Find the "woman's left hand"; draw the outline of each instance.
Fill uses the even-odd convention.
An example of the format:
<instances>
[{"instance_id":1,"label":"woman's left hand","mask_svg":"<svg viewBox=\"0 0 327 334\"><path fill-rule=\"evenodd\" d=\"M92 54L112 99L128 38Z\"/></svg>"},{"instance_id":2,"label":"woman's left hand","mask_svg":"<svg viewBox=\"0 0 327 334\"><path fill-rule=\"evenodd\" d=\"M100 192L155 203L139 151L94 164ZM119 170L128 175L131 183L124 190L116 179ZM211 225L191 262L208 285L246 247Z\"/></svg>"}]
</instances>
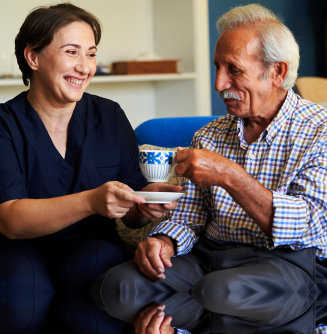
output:
<instances>
[{"instance_id":1,"label":"woman's left hand","mask_svg":"<svg viewBox=\"0 0 327 334\"><path fill-rule=\"evenodd\" d=\"M138 209L143 216L150 220L157 220L162 218L170 211L174 209L177 205L177 200L167 204L152 204L154 203L137 204ZM151 183L144 188L143 191L154 192L181 192L181 186L170 185L165 183Z\"/></svg>"}]
</instances>

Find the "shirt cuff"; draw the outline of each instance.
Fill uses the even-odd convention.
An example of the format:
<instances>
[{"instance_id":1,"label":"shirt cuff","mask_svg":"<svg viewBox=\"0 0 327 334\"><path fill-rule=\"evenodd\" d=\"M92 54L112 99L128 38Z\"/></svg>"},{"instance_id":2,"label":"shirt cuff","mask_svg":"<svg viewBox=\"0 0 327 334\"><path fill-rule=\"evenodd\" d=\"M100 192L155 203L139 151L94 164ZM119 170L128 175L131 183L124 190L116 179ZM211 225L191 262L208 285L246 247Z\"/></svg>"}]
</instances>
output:
<instances>
[{"instance_id":1,"label":"shirt cuff","mask_svg":"<svg viewBox=\"0 0 327 334\"><path fill-rule=\"evenodd\" d=\"M272 231L273 246L276 247L285 245L289 245L301 243L302 237L308 227L308 223L310 216L305 202L303 199L283 194L277 192L273 192L273 201L274 217Z\"/></svg>"},{"instance_id":2,"label":"shirt cuff","mask_svg":"<svg viewBox=\"0 0 327 334\"><path fill-rule=\"evenodd\" d=\"M191 334L191 332L189 332L189 331L185 329L181 329L175 328L175 333L178 334Z\"/></svg>"},{"instance_id":3,"label":"shirt cuff","mask_svg":"<svg viewBox=\"0 0 327 334\"><path fill-rule=\"evenodd\" d=\"M188 226L168 221L164 221L156 226L152 229L148 233L147 237L160 234L168 236L176 242L176 255L183 255L188 253L192 250L193 246L198 239L195 234Z\"/></svg>"}]
</instances>

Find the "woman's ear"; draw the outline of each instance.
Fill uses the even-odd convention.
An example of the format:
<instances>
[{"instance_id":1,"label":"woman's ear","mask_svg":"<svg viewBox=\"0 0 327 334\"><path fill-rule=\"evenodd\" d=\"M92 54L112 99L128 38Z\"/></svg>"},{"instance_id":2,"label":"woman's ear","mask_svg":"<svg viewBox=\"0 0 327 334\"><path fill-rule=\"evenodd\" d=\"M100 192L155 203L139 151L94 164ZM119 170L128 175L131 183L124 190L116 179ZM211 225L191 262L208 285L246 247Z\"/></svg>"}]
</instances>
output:
<instances>
[{"instance_id":1,"label":"woman's ear","mask_svg":"<svg viewBox=\"0 0 327 334\"><path fill-rule=\"evenodd\" d=\"M28 64L31 68L33 70L37 70L38 68L38 55L34 50L27 46L24 50L24 56Z\"/></svg>"},{"instance_id":2,"label":"woman's ear","mask_svg":"<svg viewBox=\"0 0 327 334\"><path fill-rule=\"evenodd\" d=\"M285 79L288 72L289 67L288 62L284 61L279 61L274 63L274 75L273 77L274 83L276 87L280 87Z\"/></svg>"}]
</instances>

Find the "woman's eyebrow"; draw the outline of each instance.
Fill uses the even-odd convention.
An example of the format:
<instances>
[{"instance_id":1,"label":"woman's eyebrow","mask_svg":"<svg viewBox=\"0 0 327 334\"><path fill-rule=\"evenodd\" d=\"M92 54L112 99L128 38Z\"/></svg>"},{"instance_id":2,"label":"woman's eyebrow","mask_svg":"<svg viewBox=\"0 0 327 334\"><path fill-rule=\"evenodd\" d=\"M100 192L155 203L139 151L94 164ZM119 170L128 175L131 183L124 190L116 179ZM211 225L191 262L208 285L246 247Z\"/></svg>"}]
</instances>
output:
<instances>
[{"instance_id":1,"label":"woman's eyebrow","mask_svg":"<svg viewBox=\"0 0 327 334\"><path fill-rule=\"evenodd\" d=\"M61 48L68 46L72 46L80 49L81 47L81 45L73 43L68 43L63 45L62 44ZM97 47L95 46L90 46L88 50L94 49L97 50Z\"/></svg>"}]
</instances>

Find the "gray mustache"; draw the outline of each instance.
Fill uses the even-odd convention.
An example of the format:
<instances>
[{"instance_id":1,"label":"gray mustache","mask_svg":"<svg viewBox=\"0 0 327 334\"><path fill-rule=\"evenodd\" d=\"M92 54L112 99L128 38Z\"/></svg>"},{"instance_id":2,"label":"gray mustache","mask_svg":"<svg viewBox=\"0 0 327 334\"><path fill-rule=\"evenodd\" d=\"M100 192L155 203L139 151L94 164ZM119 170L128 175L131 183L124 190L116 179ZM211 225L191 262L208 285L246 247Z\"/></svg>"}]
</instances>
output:
<instances>
[{"instance_id":1,"label":"gray mustache","mask_svg":"<svg viewBox=\"0 0 327 334\"><path fill-rule=\"evenodd\" d=\"M226 99L233 99L241 101L240 97L234 92L232 91L224 90L218 93L218 94L221 98Z\"/></svg>"}]
</instances>

